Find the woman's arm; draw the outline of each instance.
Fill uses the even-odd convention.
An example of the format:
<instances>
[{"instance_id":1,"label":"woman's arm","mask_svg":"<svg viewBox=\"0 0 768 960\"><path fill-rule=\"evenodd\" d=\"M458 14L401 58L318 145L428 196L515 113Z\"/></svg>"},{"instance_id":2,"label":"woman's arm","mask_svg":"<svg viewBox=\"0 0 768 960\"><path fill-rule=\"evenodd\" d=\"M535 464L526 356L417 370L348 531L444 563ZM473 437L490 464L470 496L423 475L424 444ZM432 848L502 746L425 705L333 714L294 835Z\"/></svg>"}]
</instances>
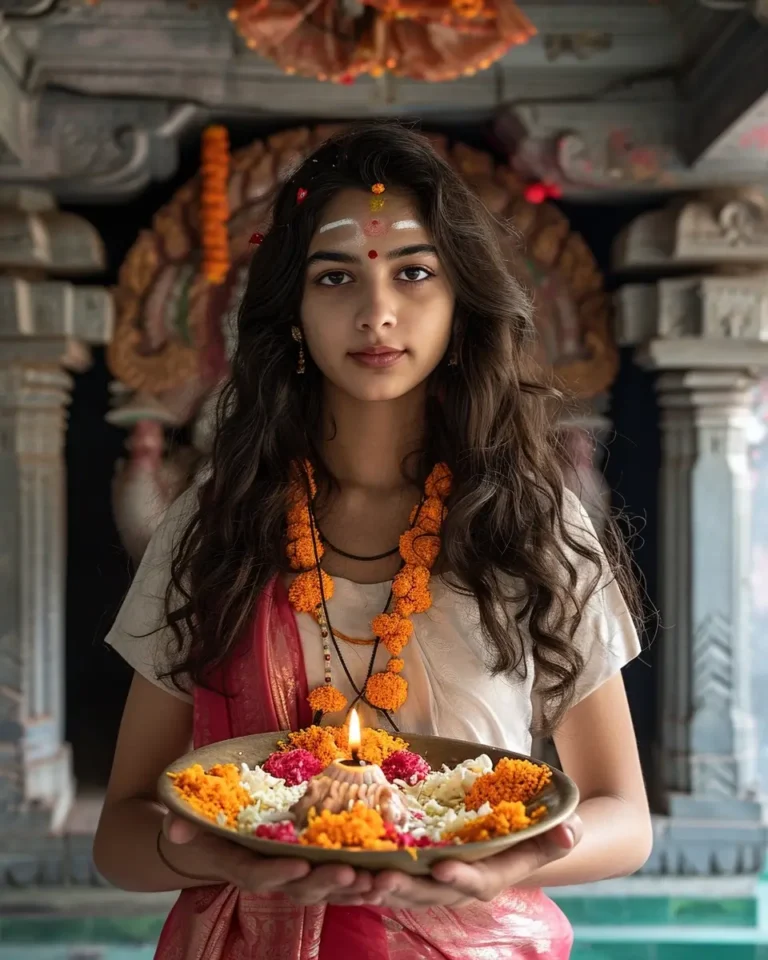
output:
<instances>
[{"instance_id":1,"label":"woman's arm","mask_svg":"<svg viewBox=\"0 0 768 960\"><path fill-rule=\"evenodd\" d=\"M155 891L179 889L188 886L199 885L199 881L184 878L164 865L157 852L157 840L167 810L156 800L156 784L165 767L190 749L192 733L192 706L135 673L123 715L110 780L94 843L94 861L101 874L117 887L135 891ZM203 871L184 848L172 861L184 872L203 875Z\"/></svg>"},{"instance_id":2,"label":"woman's arm","mask_svg":"<svg viewBox=\"0 0 768 960\"><path fill-rule=\"evenodd\" d=\"M458 906L469 900L492 900L507 888L576 884L630 874L639 869L650 854L652 842L651 824L632 723L622 679L618 673L569 711L555 738L564 770L578 784L582 799L576 815L570 822L485 861L472 864L449 860L435 865L432 881L387 871L375 877L373 894L365 900L403 909L437 905Z\"/></svg>"},{"instance_id":3,"label":"woman's arm","mask_svg":"<svg viewBox=\"0 0 768 960\"><path fill-rule=\"evenodd\" d=\"M192 707L135 673L122 721L111 776L94 844L94 861L101 874L118 888L143 892L174 890L214 883L230 883L246 891L261 893L281 892L301 903L327 902L342 893L352 895L368 893L373 885L369 874L356 874L350 867L331 864L311 869L307 862L296 859L262 859L244 848L198 828L188 821L167 817L167 811L156 799L156 785L164 769L189 749L192 732Z\"/></svg>"},{"instance_id":4,"label":"woman's arm","mask_svg":"<svg viewBox=\"0 0 768 960\"><path fill-rule=\"evenodd\" d=\"M581 798L578 813L583 823L583 835L579 844L567 856L536 871L524 882L524 886L548 886L569 885L628 875L640 869L650 855L653 837L648 805L631 717L622 677L618 673L568 712L554 738L564 772L578 785Z\"/></svg>"}]
</instances>

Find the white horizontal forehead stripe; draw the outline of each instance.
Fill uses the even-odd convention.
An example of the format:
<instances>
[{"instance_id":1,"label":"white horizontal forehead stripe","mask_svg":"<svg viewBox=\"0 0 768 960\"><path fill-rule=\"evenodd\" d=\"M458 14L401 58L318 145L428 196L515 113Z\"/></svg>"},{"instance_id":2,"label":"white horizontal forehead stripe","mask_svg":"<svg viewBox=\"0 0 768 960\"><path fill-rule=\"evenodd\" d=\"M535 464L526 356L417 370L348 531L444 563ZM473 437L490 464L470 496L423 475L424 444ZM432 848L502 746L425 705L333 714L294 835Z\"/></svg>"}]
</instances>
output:
<instances>
[{"instance_id":1,"label":"white horizontal forehead stripe","mask_svg":"<svg viewBox=\"0 0 768 960\"><path fill-rule=\"evenodd\" d=\"M321 234L344 226L357 226L356 221L351 218L345 218L323 225L317 232Z\"/></svg>"},{"instance_id":2,"label":"white horizontal forehead stripe","mask_svg":"<svg viewBox=\"0 0 768 960\"><path fill-rule=\"evenodd\" d=\"M417 221L410 219L412 220L403 220L393 223L393 229L397 230L414 229L420 229L420 225Z\"/></svg>"}]
</instances>

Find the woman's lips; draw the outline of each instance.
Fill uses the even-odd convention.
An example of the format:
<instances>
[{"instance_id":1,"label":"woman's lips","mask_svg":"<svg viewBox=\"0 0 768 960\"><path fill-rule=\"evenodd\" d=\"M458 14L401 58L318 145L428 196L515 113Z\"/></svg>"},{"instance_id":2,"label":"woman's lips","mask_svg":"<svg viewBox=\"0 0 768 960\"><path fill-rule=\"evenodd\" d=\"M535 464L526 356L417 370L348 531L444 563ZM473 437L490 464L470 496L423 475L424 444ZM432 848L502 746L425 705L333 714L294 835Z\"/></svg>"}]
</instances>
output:
<instances>
[{"instance_id":1,"label":"woman's lips","mask_svg":"<svg viewBox=\"0 0 768 960\"><path fill-rule=\"evenodd\" d=\"M406 351L389 348L370 348L372 349L358 352L350 353L351 358L357 362L365 366L379 368L392 366L405 356Z\"/></svg>"}]
</instances>

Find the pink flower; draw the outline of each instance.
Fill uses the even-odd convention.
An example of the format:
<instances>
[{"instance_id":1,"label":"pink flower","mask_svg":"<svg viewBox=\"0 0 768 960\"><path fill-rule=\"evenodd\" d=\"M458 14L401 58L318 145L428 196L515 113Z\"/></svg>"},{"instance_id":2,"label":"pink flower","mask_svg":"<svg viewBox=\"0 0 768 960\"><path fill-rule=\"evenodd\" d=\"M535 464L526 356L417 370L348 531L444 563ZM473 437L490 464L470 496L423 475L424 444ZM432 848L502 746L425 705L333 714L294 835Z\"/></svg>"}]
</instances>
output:
<instances>
[{"instance_id":1,"label":"pink flower","mask_svg":"<svg viewBox=\"0 0 768 960\"><path fill-rule=\"evenodd\" d=\"M254 832L254 836L261 839L271 840L275 842L288 843L298 843L298 837L293 822L289 821L275 823L264 823L258 826Z\"/></svg>"},{"instance_id":2,"label":"pink flower","mask_svg":"<svg viewBox=\"0 0 768 960\"><path fill-rule=\"evenodd\" d=\"M430 765L419 755L411 751L402 750L392 753L382 764L382 769L388 781L402 780L409 785L413 785L425 779L431 770Z\"/></svg>"},{"instance_id":3,"label":"pink flower","mask_svg":"<svg viewBox=\"0 0 768 960\"><path fill-rule=\"evenodd\" d=\"M290 751L273 753L263 765L263 770L275 778L284 780L287 786L296 786L304 783L322 771L324 765L311 753L303 748Z\"/></svg>"}]
</instances>

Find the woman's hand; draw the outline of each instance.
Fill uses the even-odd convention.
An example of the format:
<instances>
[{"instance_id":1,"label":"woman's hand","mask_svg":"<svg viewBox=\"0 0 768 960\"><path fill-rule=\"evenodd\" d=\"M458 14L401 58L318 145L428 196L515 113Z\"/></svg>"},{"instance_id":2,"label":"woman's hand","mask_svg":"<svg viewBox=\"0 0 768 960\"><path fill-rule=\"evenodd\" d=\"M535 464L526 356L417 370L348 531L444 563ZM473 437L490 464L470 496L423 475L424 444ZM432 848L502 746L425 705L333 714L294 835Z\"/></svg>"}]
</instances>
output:
<instances>
[{"instance_id":1,"label":"woman's hand","mask_svg":"<svg viewBox=\"0 0 768 960\"><path fill-rule=\"evenodd\" d=\"M168 813L163 824L164 852L169 862L182 875L199 877L202 882L212 883L219 882L231 884L247 892L267 894L283 893L299 904L308 905L331 901L354 901L372 891L372 879L369 874L357 872L349 866L329 865L313 868L306 861L289 858L282 859L262 858L235 843L227 841L205 831L188 821Z\"/></svg>"},{"instance_id":2,"label":"woman's hand","mask_svg":"<svg viewBox=\"0 0 768 960\"><path fill-rule=\"evenodd\" d=\"M410 910L435 906L458 907L474 900L490 902L505 890L515 887L549 863L567 855L581 839L582 824L577 814L563 824L533 839L521 843L509 851L473 864L454 861L444 861L436 864L432 871L432 878L414 877L402 873L389 871L374 876L372 893L361 897L364 903Z\"/></svg>"}]
</instances>

